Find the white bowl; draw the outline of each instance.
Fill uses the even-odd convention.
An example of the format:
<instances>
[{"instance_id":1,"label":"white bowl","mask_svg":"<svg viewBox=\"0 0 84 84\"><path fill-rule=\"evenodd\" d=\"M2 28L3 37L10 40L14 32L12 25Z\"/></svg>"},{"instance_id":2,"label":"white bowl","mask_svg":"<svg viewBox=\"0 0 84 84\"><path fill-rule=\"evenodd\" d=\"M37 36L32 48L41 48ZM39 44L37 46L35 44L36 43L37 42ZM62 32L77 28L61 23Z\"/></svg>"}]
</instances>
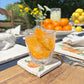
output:
<instances>
[{"instance_id":1,"label":"white bowl","mask_svg":"<svg viewBox=\"0 0 84 84\"><path fill-rule=\"evenodd\" d=\"M77 30L73 29L70 31L56 31L56 36L62 36L67 35L71 33L76 31Z\"/></svg>"},{"instance_id":2,"label":"white bowl","mask_svg":"<svg viewBox=\"0 0 84 84\"><path fill-rule=\"evenodd\" d=\"M74 26L84 26L84 24L74 24Z\"/></svg>"}]
</instances>

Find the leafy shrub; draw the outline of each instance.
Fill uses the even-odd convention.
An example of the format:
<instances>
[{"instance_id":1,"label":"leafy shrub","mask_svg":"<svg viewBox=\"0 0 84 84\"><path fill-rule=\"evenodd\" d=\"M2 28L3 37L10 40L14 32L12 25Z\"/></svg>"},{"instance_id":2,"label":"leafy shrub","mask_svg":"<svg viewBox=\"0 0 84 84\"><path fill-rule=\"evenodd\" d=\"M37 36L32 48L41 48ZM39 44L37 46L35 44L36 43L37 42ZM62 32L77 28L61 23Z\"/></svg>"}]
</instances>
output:
<instances>
[{"instance_id":1,"label":"leafy shrub","mask_svg":"<svg viewBox=\"0 0 84 84\"><path fill-rule=\"evenodd\" d=\"M84 3L84 0L31 0L33 1L29 0L21 0L20 4L22 4L29 7L33 9L33 8L37 7L37 4L40 4L42 6L46 5L47 6L50 8L61 8L62 13L61 15L62 19L63 17L68 18L70 18L71 14L78 8L83 8L84 10L84 5L83 7ZM21 16L21 13L18 11L20 10L18 6L18 3L14 4L10 4L5 8L8 10L12 9L14 12L14 16L19 15L17 16ZM34 22L35 18L34 18L30 15L27 16L29 24L29 28L33 28L35 24L35 20ZM50 12L47 13L47 18L50 18Z\"/></svg>"},{"instance_id":2,"label":"leafy shrub","mask_svg":"<svg viewBox=\"0 0 84 84\"><path fill-rule=\"evenodd\" d=\"M78 8L83 8L84 10L84 0L31 0L33 1L29 0L24 0L27 5L33 9L35 6L36 8L38 3L39 4L43 6L44 5L48 6L50 8L61 8L62 13L62 17L70 18L69 17L71 16L72 12L73 12ZM49 16L48 15L48 17L49 17Z\"/></svg>"}]
</instances>

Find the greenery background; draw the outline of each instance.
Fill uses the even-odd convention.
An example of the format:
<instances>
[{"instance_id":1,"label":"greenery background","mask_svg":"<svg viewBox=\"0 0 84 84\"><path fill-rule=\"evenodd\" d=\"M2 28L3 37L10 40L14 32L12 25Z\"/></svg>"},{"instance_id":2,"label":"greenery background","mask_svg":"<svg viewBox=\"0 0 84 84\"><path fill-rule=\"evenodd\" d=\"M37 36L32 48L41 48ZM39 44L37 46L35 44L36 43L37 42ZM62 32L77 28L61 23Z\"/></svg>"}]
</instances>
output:
<instances>
[{"instance_id":1,"label":"greenery background","mask_svg":"<svg viewBox=\"0 0 84 84\"><path fill-rule=\"evenodd\" d=\"M50 8L61 8L62 13L62 17L70 18L69 17L71 16L72 12L73 12L78 8L83 8L84 10L84 0L31 0L33 1L29 0L24 0L27 5L32 8L37 7L37 4L39 4L43 6L44 5L48 6Z\"/></svg>"},{"instance_id":2,"label":"greenery background","mask_svg":"<svg viewBox=\"0 0 84 84\"><path fill-rule=\"evenodd\" d=\"M12 9L14 13L14 16L18 16L16 15L21 16L22 16L19 10L18 4L22 4L22 5L30 7L32 9L38 6L36 5L39 4L43 6L45 5L49 7L50 8L61 8L61 13L62 11L61 17L64 18L62 17L66 18L70 18L71 14L78 8L83 8L84 10L84 0L21 0L21 2L17 2L14 4L8 4L6 8L8 10ZM29 24L28 28L33 28L35 24L35 20L34 22L35 18L34 18L30 15L27 16L27 18L29 23L28 26ZM47 16L47 18L50 18L50 14L48 11Z\"/></svg>"}]
</instances>

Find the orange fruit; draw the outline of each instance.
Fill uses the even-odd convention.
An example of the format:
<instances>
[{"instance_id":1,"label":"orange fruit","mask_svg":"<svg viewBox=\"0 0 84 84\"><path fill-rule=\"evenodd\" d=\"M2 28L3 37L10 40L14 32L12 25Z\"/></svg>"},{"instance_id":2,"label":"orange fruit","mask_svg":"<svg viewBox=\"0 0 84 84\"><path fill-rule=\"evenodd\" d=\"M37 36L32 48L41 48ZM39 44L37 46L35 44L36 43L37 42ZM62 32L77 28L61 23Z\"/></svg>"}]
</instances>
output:
<instances>
[{"instance_id":1,"label":"orange fruit","mask_svg":"<svg viewBox=\"0 0 84 84\"><path fill-rule=\"evenodd\" d=\"M52 23L54 27L59 26L59 22L57 21L53 21Z\"/></svg>"},{"instance_id":2,"label":"orange fruit","mask_svg":"<svg viewBox=\"0 0 84 84\"><path fill-rule=\"evenodd\" d=\"M44 21L44 23L45 25L53 23L52 22L52 20L48 18L47 17Z\"/></svg>"},{"instance_id":3,"label":"orange fruit","mask_svg":"<svg viewBox=\"0 0 84 84\"><path fill-rule=\"evenodd\" d=\"M41 25L46 29L46 25L45 24Z\"/></svg>"},{"instance_id":4,"label":"orange fruit","mask_svg":"<svg viewBox=\"0 0 84 84\"><path fill-rule=\"evenodd\" d=\"M60 26L56 26L55 29L57 31L62 31L62 27Z\"/></svg>"},{"instance_id":5,"label":"orange fruit","mask_svg":"<svg viewBox=\"0 0 84 84\"><path fill-rule=\"evenodd\" d=\"M71 24L67 25L63 27L63 31L68 31L72 30L72 27L69 25Z\"/></svg>"},{"instance_id":6,"label":"orange fruit","mask_svg":"<svg viewBox=\"0 0 84 84\"><path fill-rule=\"evenodd\" d=\"M70 21L66 18L61 18L59 23L60 23L61 26L66 26L69 22Z\"/></svg>"},{"instance_id":7,"label":"orange fruit","mask_svg":"<svg viewBox=\"0 0 84 84\"><path fill-rule=\"evenodd\" d=\"M45 29L49 29L53 30L54 28L53 24L47 24L49 25L45 25Z\"/></svg>"},{"instance_id":8,"label":"orange fruit","mask_svg":"<svg viewBox=\"0 0 84 84\"><path fill-rule=\"evenodd\" d=\"M68 24L69 28L69 30L72 30L72 28L71 24Z\"/></svg>"}]
</instances>

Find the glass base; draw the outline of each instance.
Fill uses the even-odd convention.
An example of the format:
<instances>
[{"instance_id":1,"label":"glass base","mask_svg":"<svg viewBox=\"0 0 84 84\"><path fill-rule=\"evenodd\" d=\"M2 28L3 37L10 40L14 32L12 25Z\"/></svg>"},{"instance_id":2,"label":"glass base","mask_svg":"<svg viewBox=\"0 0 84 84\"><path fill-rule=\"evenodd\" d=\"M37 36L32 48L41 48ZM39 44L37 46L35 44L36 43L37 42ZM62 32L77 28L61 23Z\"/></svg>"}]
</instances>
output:
<instances>
[{"instance_id":1,"label":"glass base","mask_svg":"<svg viewBox=\"0 0 84 84\"><path fill-rule=\"evenodd\" d=\"M31 55L32 61L33 63L37 65L45 65L49 64L52 60L52 52L51 55L46 58L41 59L37 59L32 56Z\"/></svg>"}]
</instances>

